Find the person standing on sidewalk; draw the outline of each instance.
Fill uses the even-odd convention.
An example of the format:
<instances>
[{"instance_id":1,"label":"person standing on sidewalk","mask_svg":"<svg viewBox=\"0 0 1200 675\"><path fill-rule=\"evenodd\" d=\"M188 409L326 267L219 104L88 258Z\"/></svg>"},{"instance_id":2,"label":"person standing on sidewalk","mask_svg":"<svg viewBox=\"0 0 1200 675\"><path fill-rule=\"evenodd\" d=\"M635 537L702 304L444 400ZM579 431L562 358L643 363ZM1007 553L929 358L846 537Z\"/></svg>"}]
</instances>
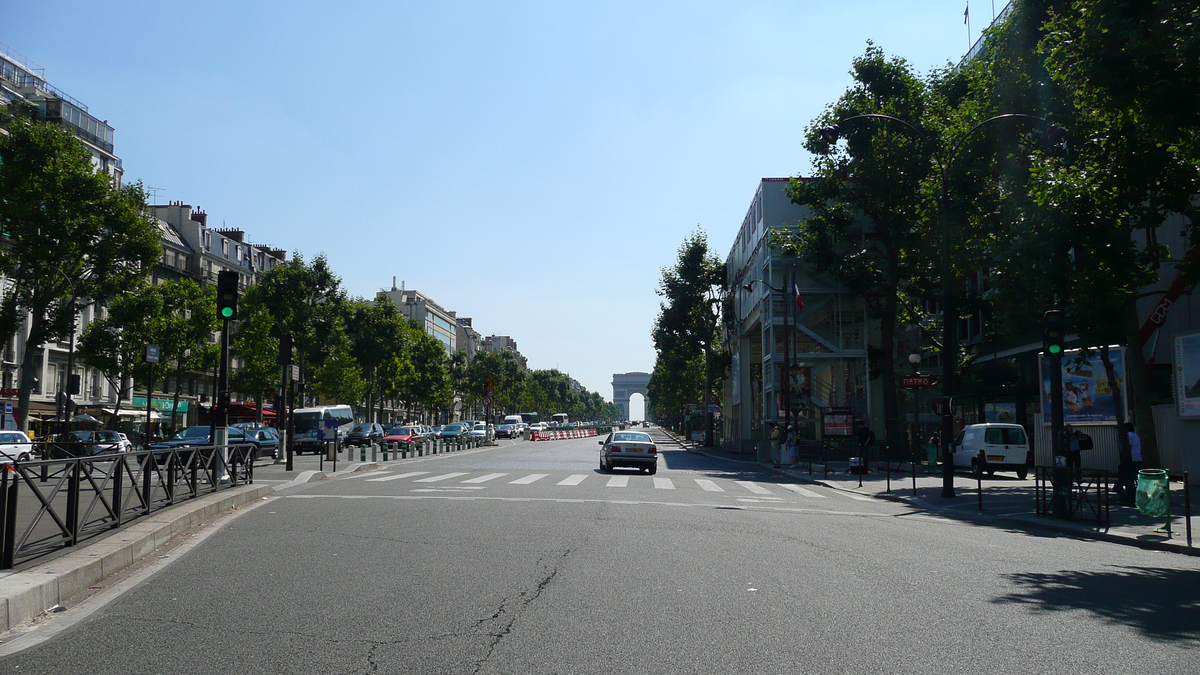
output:
<instances>
[{"instance_id":1,"label":"person standing on sidewalk","mask_svg":"<svg viewBox=\"0 0 1200 675\"><path fill-rule=\"evenodd\" d=\"M876 435L865 422L860 421L855 432L858 442L862 464L860 471L865 474L869 469L869 452L876 439Z\"/></svg>"},{"instance_id":2,"label":"person standing on sidewalk","mask_svg":"<svg viewBox=\"0 0 1200 675\"><path fill-rule=\"evenodd\" d=\"M1142 458L1140 437L1136 432L1133 424L1128 422L1125 425L1130 450L1128 458L1123 451L1118 470L1118 481L1115 487L1120 501L1129 504L1135 501L1137 475L1142 467Z\"/></svg>"},{"instance_id":3,"label":"person standing on sidewalk","mask_svg":"<svg viewBox=\"0 0 1200 675\"><path fill-rule=\"evenodd\" d=\"M771 459L774 468L780 468L781 464L781 442L782 430L780 424L771 423L772 429L770 436Z\"/></svg>"},{"instance_id":4,"label":"person standing on sidewalk","mask_svg":"<svg viewBox=\"0 0 1200 675\"><path fill-rule=\"evenodd\" d=\"M1066 458L1067 463L1067 467L1075 478L1075 482L1079 482L1081 475L1080 433L1077 429L1070 425L1065 425L1063 431L1063 452Z\"/></svg>"}]
</instances>

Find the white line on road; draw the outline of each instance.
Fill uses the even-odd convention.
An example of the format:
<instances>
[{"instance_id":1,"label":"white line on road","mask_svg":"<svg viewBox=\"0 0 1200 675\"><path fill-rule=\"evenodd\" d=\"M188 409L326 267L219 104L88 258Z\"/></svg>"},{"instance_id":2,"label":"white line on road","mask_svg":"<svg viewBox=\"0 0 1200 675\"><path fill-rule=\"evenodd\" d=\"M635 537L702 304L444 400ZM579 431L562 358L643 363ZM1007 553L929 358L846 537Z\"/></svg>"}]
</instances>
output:
<instances>
[{"instance_id":1,"label":"white line on road","mask_svg":"<svg viewBox=\"0 0 1200 675\"><path fill-rule=\"evenodd\" d=\"M508 475L508 473L492 473L462 481L462 483L475 484L482 483Z\"/></svg>"},{"instance_id":2,"label":"white line on road","mask_svg":"<svg viewBox=\"0 0 1200 675\"><path fill-rule=\"evenodd\" d=\"M395 480L420 475L424 475L431 472L419 471L417 472L411 472L399 474L378 478L370 478L365 482L381 482Z\"/></svg>"},{"instance_id":3,"label":"white line on road","mask_svg":"<svg viewBox=\"0 0 1200 675\"><path fill-rule=\"evenodd\" d=\"M557 483L557 485L564 486L577 486L587 478L587 475L572 475Z\"/></svg>"},{"instance_id":4,"label":"white line on road","mask_svg":"<svg viewBox=\"0 0 1200 675\"><path fill-rule=\"evenodd\" d=\"M735 482L751 492L757 494L764 494L769 495L773 493L771 491L750 481L735 481Z\"/></svg>"},{"instance_id":5,"label":"white line on road","mask_svg":"<svg viewBox=\"0 0 1200 675\"><path fill-rule=\"evenodd\" d=\"M420 479L413 481L419 483L427 483L436 482L462 476L468 474L465 472L453 472L446 474Z\"/></svg>"},{"instance_id":6,"label":"white line on road","mask_svg":"<svg viewBox=\"0 0 1200 675\"><path fill-rule=\"evenodd\" d=\"M840 492L838 493L855 500L862 501L874 501L874 498L848 492Z\"/></svg>"},{"instance_id":7,"label":"white line on road","mask_svg":"<svg viewBox=\"0 0 1200 675\"><path fill-rule=\"evenodd\" d=\"M694 479L697 484L704 490L710 492L724 492L724 490L717 485L713 481L705 479Z\"/></svg>"},{"instance_id":8,"label":"white line on road","mask_svg":"<svg viewBox=\"0 0 1200 675\"><path fill-rule=\"evenodd\" d=\"M611 476L605 487L616 487L623 488L628 486L629 476Z\"/></svg>"},{"instance_id":9,"label":"white line on road","mask_svg":"<svg viewBox=\"0 0 1200 675\"><path fill-rule=\"evenodd\" d=\"M781 487L806 497L815 498L826 498L826 496L798 485L790 484L781 484Z\"/></svg>"},{"instance_id":10,"label":"white line on road","mask_svg":"<svg viewBox=\"0 0 1200 675\"><path fill-rule=\"evenodd\" d=\"M539 474L535 473L510 482L509 484L514 484L523 485L530 484L549 475L547 474Z\"/></svg>"},{"instance_id":11,"label":"white line on road","mask_svg":"<svg viewBox=\"0 0 1200 675\"><path fill-rule=\"evenodd\" d=\"M652 480L654 481L654 487L657 489L668 489L673 490L675 488L671 479L667 478L662 478L656 477Z\"/></svg>"},{"instance_id":12,"label":"white line on road","mask_svg":"<svg viewBox=\"0 0 1200 675\"><path fill-rule=\"evenodd\" d=\"M358 478L372 476L370 477L375 477L384 475L394 473L393 471L371 471L360 473L355 475L347 476L346 479Z\"/></svg>"}]
</instances>

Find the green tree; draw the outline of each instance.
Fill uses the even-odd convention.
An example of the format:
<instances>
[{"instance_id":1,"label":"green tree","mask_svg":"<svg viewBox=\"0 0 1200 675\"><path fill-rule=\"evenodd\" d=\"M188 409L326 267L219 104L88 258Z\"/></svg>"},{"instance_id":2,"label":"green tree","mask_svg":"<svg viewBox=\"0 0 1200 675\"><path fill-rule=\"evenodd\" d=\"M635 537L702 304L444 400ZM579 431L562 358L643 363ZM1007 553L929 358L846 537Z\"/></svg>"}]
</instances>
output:
<instances>
[{"instance_id":1,"label":"green tree","mask_svg":"<svg viewBox=\"0 0 1200 675\"><path fill-rule=\"evenodd\" d=\"M155 344L159 346L161 359L173 365L173 399L170 419L174 421L182 393L184 372L207 371L219 360L220 346L213 341L213 333L220 329L216 314L215 289L202 287L192 279L169 280L150 288L161 297L162 313L158 321L153 324ZM255 396L255 400L261 403L261 394ZM259 411L261 422L261 405Z\"/></svg>"},{"instance_id":2,"label":"green tree","mask_svg":"<svg viewBox=\"0 0 1200 675\"><path fill-rule=\"evenodd\" d=\"M0 250L0 273L14 284L0 306L0 336L14 335L24 314L29 316L30 328L22 358L18 415L23 429L28 427L29 398L40 366L42 346L48 341L62 339L72 328L79 299L102 303L144 279L154 261L162 255L158 228L147 214L144 190L140 184L114 186L110 176L94 171L89 153L76 138L60 126L35 122L22 116L9 118L6 134L0 135L0 224L6 243Z\"/></svg>"},{"instance_id":3,"label":"green tree","mask_svg":"<svg viewBox=\"0 0 1200 675\"><path fill-rule=\"evenodd\" d=\"M82 362L101 371L117 394L113 413L108 422L109 428L116 428L122 405L129 395L129 387L138 370L144 363L145 347L155 339L155 329L163 310L163 297L146 285L138 289L111 298L104 317L91 322L82 334L77 347L77 354Z\"/></svg>"},{"instance_id":4,"label":"green tree","mask_svg":"<svg viewBox=\"0 0 1200 675\"><path fill-rule=\"evenodd\" d=\"M414 326L410 326L410 344L411 376L407 381L401 380L402 386L407 386L408 395L428 412L435 412L448 409L453 403L453 391L450 373L449 363L444 346L440 341Z\"/></svg>"},{"instance_id":5,"label":"green tree","mask_svg":"<svg viewBox=\"0 0 1200 675\"><path fill-rule=\"evenodd\" d=\"M409 333L406 329L407 323L386 293L380 292L373 303L357 300L351 301L347 307L347 334L350 340L350 351L364 377L365 405L370 419L374 414L374 403L383 399L386 390L394 388L409 369Z\"/></svg>"},{"instance_id":6,"label":"green tree","mask_svg":"<svg viewBox=\"0 0 1200 675\"><path fill-rule=\"evenodd\" d=\"M822 130L854 116L872 114L890 115L921 128L933 95L929 87L903 58L887 58L879 47L869 46L864 54L854 60L851 72L854 82L843 96L809 126L805 148L815 155L812 178L793 179L788 194L795 203L808 207L812 213L793 230L780 230L772 243L786 254L795 255L817 274L827 275L854 294L866 300L868 313L880 326L877 366L871 376L879 381L883 402L886 439L891 443L902 443L895 370L898 324L920 325L927 322L917 315L922 299L930 299L937 250L927 242L935 241L927 184L935 167L928 141L891 120L864 118L840 124L844 147L823 136Z\"/></svg>"},{"instance_id":7,"label":"green tree","mask_svg":"<svg viewBox=\"0 0 1200 675\"><path fill-rule=\"evenodd\" d=\"M263 405L268 394L282 385L282 367L278 362L280 347L279 335L267 308L257 302L241 302L239 308L241 316L239 329L231 338L231 353L240 358L240 366L230 373L230 388L249 397L257 403L261 422Z\"/></svg>"},{"instance_id":8,"label":"green tree","mask_svg":"<svg viewBox=\"0 0 1200 675\"><path fill-rule=\"evenodd\" d=\"M652 332L656 353L656 362L650 385L659 395L650 394L654 405L676 404L677 419L682 419L683 406L690 404L705 404L708 397L714 393L712 376L705 377L713 364L711 355L717 336L717 325L713 315L714 288L723 283L724 267L718 258L709 251L706 233L696 231L690 235L680 247L676 264L669 268L664 268L657 293L664 298ZM698 371L692 365L698 356L701 366ZM680 398L686 393L687 400Z\"/></svg>"}]
</instances>

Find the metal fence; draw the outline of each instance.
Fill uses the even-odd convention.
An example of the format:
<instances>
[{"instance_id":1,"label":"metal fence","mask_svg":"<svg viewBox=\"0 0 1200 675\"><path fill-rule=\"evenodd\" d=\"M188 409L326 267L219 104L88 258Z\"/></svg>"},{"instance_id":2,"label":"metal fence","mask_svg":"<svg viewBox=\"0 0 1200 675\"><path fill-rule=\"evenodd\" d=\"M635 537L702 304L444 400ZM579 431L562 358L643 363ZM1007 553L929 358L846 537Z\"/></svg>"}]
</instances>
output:
<instances>
[{"instance_id":1,"label":"metal fence","mask_svg":"<svg viewBox=\"0 0 1200 675\"><path fill-rule=\"evenodd\" d=\"M86 454L82 448L63 443L34 443L31 456L46 458L4 463L0 472L0 569L6 569L59 552L179 502L252 482L255 449L252 445L207 446L94 454Z\"/></svg>"}]
</instances>

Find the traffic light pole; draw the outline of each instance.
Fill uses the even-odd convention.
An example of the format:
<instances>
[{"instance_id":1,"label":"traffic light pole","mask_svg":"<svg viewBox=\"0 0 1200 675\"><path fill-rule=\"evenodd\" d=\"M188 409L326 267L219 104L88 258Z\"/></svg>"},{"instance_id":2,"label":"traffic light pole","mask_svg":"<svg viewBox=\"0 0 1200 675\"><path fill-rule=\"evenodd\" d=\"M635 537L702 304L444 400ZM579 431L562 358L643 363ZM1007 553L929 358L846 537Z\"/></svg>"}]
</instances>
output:
<instances>
[{"instance_id":1,"label":"traffic light pole","mask_svg":"<svg viewBox=\"0 0 1200 675\"><path fill-rule=\"evenodd\" d=\"M1053 308L1045 313L1043 319L1043 352L1047 359L1050 376L1051 447L1053 464L1052 475L1051 514L1060 519L1069 517L1068 497L1072 488L1073 477L1071 469L1067 463L1067 445L1068 439L1064 438L1064 423L1062 365L1065 337L1065 318L1062 309Z\"/></svg>"}]
</instances>

